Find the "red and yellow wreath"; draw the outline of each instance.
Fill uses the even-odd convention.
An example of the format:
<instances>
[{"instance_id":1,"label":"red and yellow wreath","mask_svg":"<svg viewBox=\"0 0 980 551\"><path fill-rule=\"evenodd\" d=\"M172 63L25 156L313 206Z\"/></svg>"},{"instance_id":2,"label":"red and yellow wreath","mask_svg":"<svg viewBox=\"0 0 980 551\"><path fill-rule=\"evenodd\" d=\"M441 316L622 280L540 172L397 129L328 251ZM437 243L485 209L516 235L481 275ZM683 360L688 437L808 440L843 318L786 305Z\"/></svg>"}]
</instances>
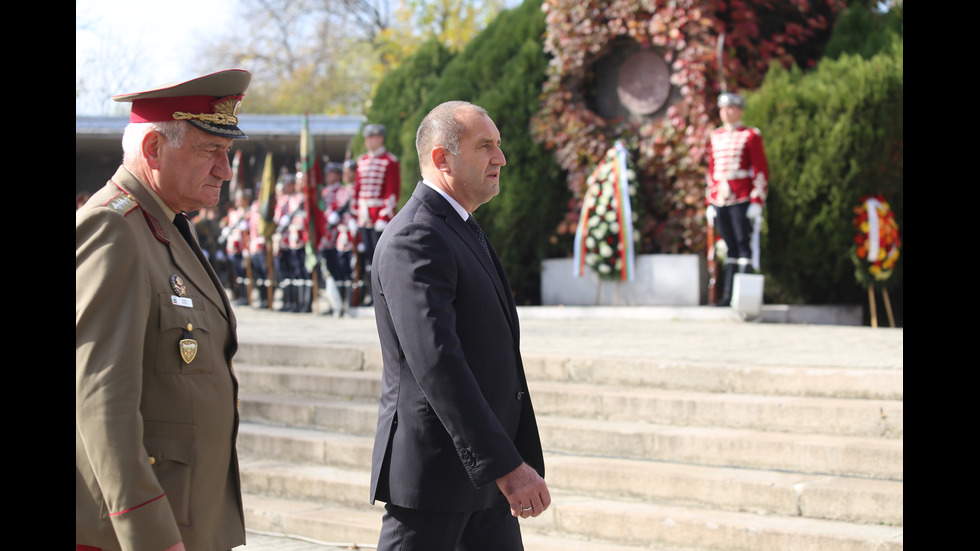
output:
<instances>
[{"instance_id":1,"label":"red and yellow wreath","mask_svg":"<svg viewBox=\"0 0 980 551\"><path fill-rule=\"evenodd\" d=\"M898 258L901 245L898 226L893 212L884 197L880 194L863 196L860 205L854 208L854 224L856 228L854 255L857 279L863 286L868 287L886 280L892 275Z\"/></svg>"}]
</instances>

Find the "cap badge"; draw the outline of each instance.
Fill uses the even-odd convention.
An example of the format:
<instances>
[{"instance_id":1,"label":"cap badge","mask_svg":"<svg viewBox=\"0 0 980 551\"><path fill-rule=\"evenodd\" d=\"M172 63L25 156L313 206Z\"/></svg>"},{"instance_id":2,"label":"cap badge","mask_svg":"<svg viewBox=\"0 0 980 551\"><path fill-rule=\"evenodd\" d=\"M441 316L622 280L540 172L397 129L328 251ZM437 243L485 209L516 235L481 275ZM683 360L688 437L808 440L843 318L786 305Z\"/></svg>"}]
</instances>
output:
<instances>
[{"instance_id":1,"label":"cap badge","mask_svg":"<svg viewBox=\"0 0 980 551\"><path fill-rule=\"evenodd\" d=\"M238 125L238 115L244 95L234 95L220 98L211 103L212 113L200 113L196 114L178 111L173 113L174 120L186 120L193 119L200 120L220 125Z\"/></svg>"}]
</instances>

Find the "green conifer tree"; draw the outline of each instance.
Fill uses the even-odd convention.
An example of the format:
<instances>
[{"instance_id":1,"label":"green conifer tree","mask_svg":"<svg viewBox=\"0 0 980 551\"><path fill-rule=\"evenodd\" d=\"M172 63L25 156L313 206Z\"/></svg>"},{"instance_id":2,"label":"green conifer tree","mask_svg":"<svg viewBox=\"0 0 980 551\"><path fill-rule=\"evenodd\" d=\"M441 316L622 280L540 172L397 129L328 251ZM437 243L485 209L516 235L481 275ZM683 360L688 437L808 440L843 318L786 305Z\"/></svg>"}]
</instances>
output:
<instances>
[{"instance_id":1,"label":"green conifer tree","mask_svg":"<svg viewBox=\"0 0 980 551\"><path fill-rule=\"evenodd\" d=\"M436 39L432 38L424 43L398 67L390 71L380 82L365 116L366 122L370 124L380 123L386 126L387 135L385 143L386 148L399 159L402 166L401 174L402 184L401 203L407 199L419 178L417 157L414 162L414 170L406 170L405 162L416 157L414 141L417 122L405 120L412 118L421 104L425 104L439 81L443 70L455 55ZM352 142L353 159L364 152L364 137L358 134Z\"/></svg>"},{"instance_id":2,"label":"green conifer tree","mask_svg":"<svg viewBox=\"0 0 980 551\"><path fill-rule=\"evenodd\" d=\"M380 85L372 108L391 102L415 108L400 121L401 163L404 201L410 195L420 177L417 156L414 149L415 130L427 112L444 101L465 100L485 107L500 129L507 164L502 171L500 195L478 210L480 223L493 243L508 276L518 304L540 304L540 262L547 257L556 226L566 213L569 195L563 174L550 151L532 141L529 129L530 120L537 105L548 61L540 38L544 30L544 16L541 10L541 0L528 0L519 7L504 11L445 65L434 85L429 75L417 71L406 74L415 76L417 83L408 78L396 84L388 83L390 75ZM393 99L382 95L405 95L405 89L419 89L419 94L408 94L410 99ZM393 134L389 125L389 139Z\"/></svg>"},{"instance_id":3,"label":"green conifer tree","mask_svg":"<svg viewBox=\"0 0 980 551\"><path fill-rule=\"evenodd\" d=\"M856 55L842 54L836 59L824 58L811 73L774 66L768 71L763 87L747 98L744 120L763 129L771 173L762 263L767 277L767 301L813 304L861 303L867 300L856 280L851 256L855 240L854 211L864 195L881 193L890 203L901 232L903 219L903 47L901 38L885 51L866 59ZM890 296L901 305L902 261L885 285L899 292Z\"/></svg>"}]
</instances>

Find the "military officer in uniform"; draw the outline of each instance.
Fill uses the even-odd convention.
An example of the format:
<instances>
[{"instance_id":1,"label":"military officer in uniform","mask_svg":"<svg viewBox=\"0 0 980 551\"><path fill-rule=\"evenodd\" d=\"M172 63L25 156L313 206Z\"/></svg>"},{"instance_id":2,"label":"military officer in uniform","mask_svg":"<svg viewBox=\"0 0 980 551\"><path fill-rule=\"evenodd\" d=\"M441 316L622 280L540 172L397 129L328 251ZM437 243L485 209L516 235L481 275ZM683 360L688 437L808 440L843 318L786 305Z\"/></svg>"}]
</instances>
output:
<instances>
[{"instance_id":1,"label":"military officer in uniform","mask_svg":"<svg viewBox=\"0 0 980 551\"><path fill-rule=\"evenodd\" d=\"M727 253L722 296L715 304L719 306L728 306L731 301L732 288L735 273L747 273L752 271L752 241L753 227L760 223L768 189L769 173L760 129L743 126L741 119L744 106L744 97L733 93L724 93L719 96L718 104L723 125L711 133L709 145L706 202L707 222L717 228L727 247Z\"/></svg>"},{"instance_id":2,"label":"military officer in uniform","mask_svg":"<svg viewBox=\"0 0 980 551\"><path fill-rule=\"evenodd\" d=\"M207 551L231 549L246 542L236 443L239 418L237 407L238 384L230 363L237 349L236 320L227 296L202 252L186 214L218 202L223 182L232 176L228 155L234 139L247 138L238 125L237 112L252 75L244 70L227 70L180 83L113 97L116 101L133 103L129 123L123 137L123 163L108 182L76 214L76 548L145 551L180 549Z\"/></svg>"}]
</instances>

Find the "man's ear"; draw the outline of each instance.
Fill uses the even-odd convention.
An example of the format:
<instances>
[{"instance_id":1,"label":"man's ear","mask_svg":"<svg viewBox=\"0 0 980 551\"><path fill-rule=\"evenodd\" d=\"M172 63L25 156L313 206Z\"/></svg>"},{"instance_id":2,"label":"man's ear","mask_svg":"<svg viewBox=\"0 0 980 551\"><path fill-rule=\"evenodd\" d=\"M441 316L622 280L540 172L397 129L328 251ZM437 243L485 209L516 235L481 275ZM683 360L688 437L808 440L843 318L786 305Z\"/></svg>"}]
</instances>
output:
<instances>
[{"instance_id":1,"label":"man's ear","mask_svg":"<svg viewBox=\"0 0 980 551\"><path fill-rule=\"evenodd\" d=\"M141 146L141 152L149 168L158 170L160 166L160 160L161 148L165 139L160 133L154 130L150 130L144 136Z\"/></svg>"},{"instance_id":2,"label":"man's ear","mask_svg":"<svg viewBox=\"0 0 980 551\"><path fill-rule=\"evenodd\" d=\"M439 146L433 149L431 153L431 159L435 168L448 174L450 171L449 157L450 155L448 151L445 147Z\"/></svg>"}]
</instances>

